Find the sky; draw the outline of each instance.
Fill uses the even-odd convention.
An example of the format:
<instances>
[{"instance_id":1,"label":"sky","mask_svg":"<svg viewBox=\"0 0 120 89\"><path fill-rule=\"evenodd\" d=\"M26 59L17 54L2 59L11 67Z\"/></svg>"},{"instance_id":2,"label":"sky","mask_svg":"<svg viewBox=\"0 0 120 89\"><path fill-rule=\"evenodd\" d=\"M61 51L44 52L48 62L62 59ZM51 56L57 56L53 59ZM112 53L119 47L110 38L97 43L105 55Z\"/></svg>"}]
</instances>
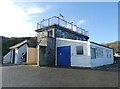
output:
<instances>
[{"instance_id":1,"label":"sky","mask_svg":"<svg viewBox=\"0 0 120 89\"><path fill-rule=\"evenodd\" d=\"M72 21L73 23L73 24L77 25L82 28L83 28L89 32L90 41L93 41L99 43L107 43L115 41L119 40L118 39L118 3L116 2L16 2L13 0L1 0L0 3L0 13L1 11L0 18L0 23L2 23L0 26L0 34L1 36L12 37L22 37L35 36L37 33L35 31L37 28L37 22L39 22L43 19L46 19L53 16L59 16L60 13L64 16L66 21Z\"/></svg>"}]
</instances>

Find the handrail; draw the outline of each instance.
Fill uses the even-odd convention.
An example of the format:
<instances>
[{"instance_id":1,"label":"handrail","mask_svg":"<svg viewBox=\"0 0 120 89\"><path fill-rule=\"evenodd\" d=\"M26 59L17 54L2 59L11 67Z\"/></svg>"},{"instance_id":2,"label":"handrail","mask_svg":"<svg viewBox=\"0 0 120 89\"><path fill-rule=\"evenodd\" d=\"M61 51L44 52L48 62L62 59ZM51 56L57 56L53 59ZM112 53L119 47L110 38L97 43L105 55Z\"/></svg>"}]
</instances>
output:
<instances>
[{"instance_id":1,"label":"handrail","mask_svg":"<svg viewBox=\"0 0 120 89\"><path fill-rule=\"evenodd\" d=\"M88 30L87 32L86 30L79 27L78 26L66 21L66 20L59 18L61 17L54 16L52 17L47 19L43 19L41 22L37 23L37 29L39 29L50 26L56 24L67 28L73 31L75 31L82 34L86 36L89 36ZM56 20L58 22L55 22L55 18ZM52 21L53 19L53 23ZM65 24L62 24L63 23ZM75 30L75 28L76 28L76 29Z\"/></svg>"}]
</instances>

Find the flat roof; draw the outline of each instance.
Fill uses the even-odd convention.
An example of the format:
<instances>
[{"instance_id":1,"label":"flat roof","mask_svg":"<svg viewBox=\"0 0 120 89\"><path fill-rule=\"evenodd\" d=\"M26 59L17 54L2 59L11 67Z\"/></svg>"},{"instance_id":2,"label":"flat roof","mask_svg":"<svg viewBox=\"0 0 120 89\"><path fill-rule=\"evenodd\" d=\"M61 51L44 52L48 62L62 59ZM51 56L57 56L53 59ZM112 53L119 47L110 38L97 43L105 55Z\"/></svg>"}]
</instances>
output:
<instances>
[{"instance_id":1,"label":"flat roof","mask_svg":"<svg viewBox=\"0 0 120 89\"><path fill-rule=\"evenodd\" d=\"M60 38L56 38L56 39L65 41L76 42L81 42L85 43L90 42L90 43L98 45L106 48L112 49L114 49L107 46L105 46L101 44L96 43L91 41L87 41L77 40L70 39Z\"/></svg>"},{"instance_id":2,"label":"flat roof","mask_svg":"<svg viewBox=\"0 0 120 89\"><path fill-rule=\"evenodd\" d=\"M99 44L95 42L90 41L90 43L91 43L101 46L111 49L113 49L113 48L100 44Z\"/></svg>"}]
</instances>

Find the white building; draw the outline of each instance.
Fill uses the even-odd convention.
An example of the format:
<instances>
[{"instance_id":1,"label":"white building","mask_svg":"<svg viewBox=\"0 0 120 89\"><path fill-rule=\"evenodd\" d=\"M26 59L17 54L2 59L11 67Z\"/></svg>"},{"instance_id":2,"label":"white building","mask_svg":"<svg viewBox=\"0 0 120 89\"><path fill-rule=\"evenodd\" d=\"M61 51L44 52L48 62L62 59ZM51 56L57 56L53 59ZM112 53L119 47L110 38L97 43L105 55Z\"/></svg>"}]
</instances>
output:
<instances>
[{"instance_id":1,"label":"white building","mask_svg":"<svg viewBox=\"0 0 120 89\"><path fill-rule=\"evenodd\" d=\"M19 64L25 64L36 65L37 64L37 60L36 59L37 54L36 51L37 53L36 49L37 51L36 46L37 42L36 41L36 37L34 38L32 38L28 40L25 40L11 47L10 46L10 50L3 58L3 63Z\"/></svg>"},{"instance_id":2,"label":"white building","mask_svg":"<svg viewBox=\"0 0 120 89\"><path fill-rule=\"evenodd\" d=\"M18 64L22 64L23 62L23 58L22 60L23 53L24 55L27 51L27 46L28 48L27 41L27 40L24 41L19 43L11 47L10 46L10 50L3 58L3 63L7 63Z\"/></svg>"},{"instance_id":3,"label":"white building","mask_svg":"<svg viewBox=\"0 0 120 89\"><path fill-rule=\"evenodd\" d=\"M91 42L87 41L72 40L70 39L56 38L56 60L55 64L59 66L66 66L81 67L96 67L109 64L113 64L113 49Z\"/></svg>"},{"instance_id":4,"label":"white building","mask_svg":"<svg viewBox=\"0 0 120 89\"><path fill-rule=\"evenodd\" d=\"M49 65L56 66L64 66L83 67L96 67L109 64L113 64L113 49L109 48L99 44L93 42L89 42L89 35L88 31L77 26L72 23L71 23L59 18L55 16L40 22L40 23L37 24L37 31L36 29L37 35L37 40L38 46L37 44L38 52L37 50L38 56L37 58L38 60L37 64L41 66L51 66Z\"/></svg>"}]
</instances>

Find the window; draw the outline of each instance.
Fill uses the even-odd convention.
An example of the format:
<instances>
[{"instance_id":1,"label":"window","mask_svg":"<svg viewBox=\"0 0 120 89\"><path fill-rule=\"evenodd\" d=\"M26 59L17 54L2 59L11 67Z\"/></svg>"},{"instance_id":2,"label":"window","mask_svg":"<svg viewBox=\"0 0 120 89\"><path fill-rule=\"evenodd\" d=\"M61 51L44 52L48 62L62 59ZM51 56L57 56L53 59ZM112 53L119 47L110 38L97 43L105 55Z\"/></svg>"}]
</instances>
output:
<instances>
[{"instance_id":1,"label":"window","mask_svg":"<svg viewBox=\"0 0 120 89\"><path fill-rule=\"evenodd\" d=\"M86 38L82 38L83 41L86 41Z\"/></svg>"},{"instance_id":2,"label":"window","mask_svg":"<svg viewBox=\"0 0 120 89\"><path fill-rule=\"evenodd\" d=\"M111 51L107 49L106 52L106 54L107 58L111 58Z\"/></svg>"},{"instance_id":3,"label":"window","mask_svg":"<svg viewBox=\"0 0 120 89\"><path fill-rule=\"evenodd\" d=\"M103 49L99 47L96 47L96 56L99 57L103 57Z\"/></svg>"},{"instance_id":4,"label":"window","mask_svg":"<svg viewBox=\"0 0 120 89\"><path fill-rule=\"evenodd\" d=\"M62 30L58 29L56 29L56 37L61 38L62 38L62 32L63 34Z\"/></svg>"},{"instance_id":5,"label":"window","mask_svg":"<svg viewBox=\"0 0 120 89\"><path fill-rule=\"evenodd\" d=\"M79 55L83 55L83 46L76 46L76 54Z\"/></svg>"},{"instance_id":6,"label":"window","mask_svg":"<svg viewBox=\"0 0 120 89\"><path fill-rule=\"evenodd\" d=\"M59 29L56 29L56 33L57 32L61 33L63 31Z\"/></svg>"},{"instance_id":7,"label":"window","mask_svg":"<svg viewBox=\"0 0 120 89\"><path fill-rule=\"evenodd\" d=\"M96 59L96 52L95 48L92 48L91 46L91 59Z\"/></svg>"},{"instance_id":8,"label":"window","mask_svg":"<svg viewBox=\"0 0 120 89\"><path fill-rule=\"evenodd\" d=\"M53 33L52 35L52 30L49 30L48 33L48 37L52 37Z\"/></svg>"}]
</instances>

